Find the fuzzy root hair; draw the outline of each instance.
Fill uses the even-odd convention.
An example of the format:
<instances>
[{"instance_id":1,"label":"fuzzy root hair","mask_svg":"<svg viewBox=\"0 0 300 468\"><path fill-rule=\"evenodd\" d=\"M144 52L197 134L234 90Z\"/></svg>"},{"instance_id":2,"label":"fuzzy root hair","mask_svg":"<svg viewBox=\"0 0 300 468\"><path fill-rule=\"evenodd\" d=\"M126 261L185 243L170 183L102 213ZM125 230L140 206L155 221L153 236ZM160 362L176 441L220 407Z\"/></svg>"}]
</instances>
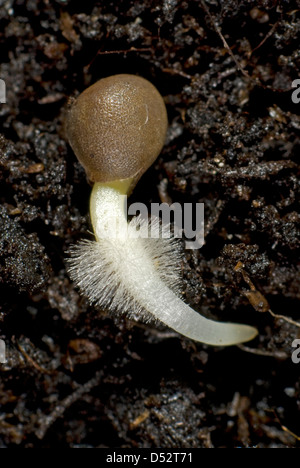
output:
<instances>
[{"instance_id":1,"label":"fuzzy root hair","mask_svg":"<svg viewBox=\"0 0 300 468\"><path fill-rule=\"evenodd\" d=\"M124 280L124 262L133 261L135 249L138 243L145 258L150 259L156 273L160 278L176 295L180 297L181 262L182 256L182 246L181 241L170 236L166 237L170 231L170 225L163 226L155 217L146 221L137 216L130 221L129 226L135 230L141 227L145 228L145 222L148 232L160 228L160 238L141 238L133 239L129 237L126 240L126 245L117 239L100 239L96 241L83 240L72 246L68 252L69 256L66 260L70 276L81 292L88 300L90 304L102 309L121 314L126 314L132 319L146 322L155 321L155 317L147 311L133 295L127 286L126 277ZM142 283L148 279L141 276L138 280ZM137 271L137 266L132 264L132 271Z\"/></svg>"}]
</instances>

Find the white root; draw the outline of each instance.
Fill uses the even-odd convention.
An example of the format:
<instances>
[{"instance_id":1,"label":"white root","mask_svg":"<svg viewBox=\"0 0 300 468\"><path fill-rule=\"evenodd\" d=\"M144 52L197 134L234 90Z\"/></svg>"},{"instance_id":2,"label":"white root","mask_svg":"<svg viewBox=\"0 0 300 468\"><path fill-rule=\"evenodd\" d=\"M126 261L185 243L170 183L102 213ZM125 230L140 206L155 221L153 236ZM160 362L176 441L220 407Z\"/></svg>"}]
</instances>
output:
<instances>
[{"instance_id":1,"label":"white root","mask_svg":"<svg viewBox=\"0 0 300 468\"><path fill-rule=\"evenodd\" d=\"M204 317L183 302L179 295L180 251L177 242L172 239L154 239L137 237L137 220L128 223L124 208L124 195L127 189L111 184L96 183L93 189L91 199L91 215L96 241L83 241L73 247L70 252L69 267L70 275L82 292L92 304L117 312L126 313L136 319L140 318L144 321L157 320L190 339L211 345L222 346L232 345L249 341L257 335L257 330L250 326L239 324L217 322Z\"/></svg>"}]
</instances>

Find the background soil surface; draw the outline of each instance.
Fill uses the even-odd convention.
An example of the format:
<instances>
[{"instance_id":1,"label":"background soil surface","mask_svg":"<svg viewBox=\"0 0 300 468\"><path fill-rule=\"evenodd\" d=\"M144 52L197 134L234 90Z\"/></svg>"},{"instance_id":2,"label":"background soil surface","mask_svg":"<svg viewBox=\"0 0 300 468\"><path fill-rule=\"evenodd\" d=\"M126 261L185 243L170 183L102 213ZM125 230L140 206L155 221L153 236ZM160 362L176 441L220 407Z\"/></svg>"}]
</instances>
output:
<instances>
[{"instance_id":1,"label":"background soil surface","mask_svg":"<svg viewBox=\"0 0 300 468\"><path fill-rule=\"evenodd\" d=\"M0 78L6 82L7 102L0 105L0 336L7 345L7 362L1 365L0 398L0 447L152 447L171 448L214 447L299 447L300 367L291 361L293 339L299 338L300 280L300 215L299 200L300 104L292 104L292 81L300 77L300 1L172 0L67 1L0 0ZM201 250L184 252L182 289L188 303L200 312L218 320L237 321L258 326L260 336L245 347L214 348L192 342L162 327L151 327L94 310L77 292L67 275L65 260L69 246L81 238L91 238L88 205L90 189L83 170L66 142L64 124L68 100L99 79L115 73L139 74L154 83L166 100L170 126L166 145L156 163L144 176L132 196L132 202L204 202L206 211L206 244Z\"/></svg>"}]
</instances>

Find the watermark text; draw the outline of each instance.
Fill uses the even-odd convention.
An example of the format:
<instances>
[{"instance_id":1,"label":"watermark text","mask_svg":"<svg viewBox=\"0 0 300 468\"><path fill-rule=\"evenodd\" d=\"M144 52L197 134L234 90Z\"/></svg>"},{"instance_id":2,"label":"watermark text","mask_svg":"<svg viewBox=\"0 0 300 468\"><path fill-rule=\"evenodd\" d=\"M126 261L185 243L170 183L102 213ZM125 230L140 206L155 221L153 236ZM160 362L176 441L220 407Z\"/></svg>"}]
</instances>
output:
<instances>
[{"instance_id":1,"label":"watermark text","mask_svg":"<svg viewBox=\"0 0 300 468\"><path fill-rule=\"evenodd\" d=\"M299 364L300 362L300 339L295 339L292 343L292 347L295 348L297 348L293 351L292 356L292 362L295 364Z\"/></svg>"},{"instance_id":2,"label":"watermark text","mask_svg":"<svg viewBox=\"0 0 300 468\"><path fill-rule=\"evenodd\" d=\"M108 239L111 238L129 238L133 239L138 238L164 239L177 238L181 238L185 240L185 249L200 249L204 244L204 203L187 203L181 204L176 202L170 205L166 203L151 203L150 213L146 204L138 202L132 204L127 208L127 195L119 195L119 204L125 216L120 219L119 215L115 214L114 210L107 210L108 214L101 226L100 237ZM134 217L135 223L124 224L123 220L127 220L127 216Z\"/></svg>"},{"instance_id":3,"label":"watermark text","mask_svg":"<svg viewBox=\"0 0 300 468\"><path fill-rule=\"evenodd\" d=\"M0 79L0 103L6 103L6 85L4 80L2 79Z\"/></svg>"},{"instance_id":4,"label":"watermark text","mask_svg":"<svg viewBox=\"0 0 300 468\"><path fill-rule=\"evenodd\" d=\"M292 96L292 102L295 104L299 104L300 102L300 79L295 79L292 83L292 87L295 88L297 88L293 91Z\"/></svg>"},{"instance_id":5,"label":"watermark text","mask_svg":"<svg viewBox=\"0 0 300 468\"><path fill-rule=\"evenodd\" d=\"M0 363L5 363L6 361L6 348L4 340L0 339Z\"/></svg>"}]
</instances>

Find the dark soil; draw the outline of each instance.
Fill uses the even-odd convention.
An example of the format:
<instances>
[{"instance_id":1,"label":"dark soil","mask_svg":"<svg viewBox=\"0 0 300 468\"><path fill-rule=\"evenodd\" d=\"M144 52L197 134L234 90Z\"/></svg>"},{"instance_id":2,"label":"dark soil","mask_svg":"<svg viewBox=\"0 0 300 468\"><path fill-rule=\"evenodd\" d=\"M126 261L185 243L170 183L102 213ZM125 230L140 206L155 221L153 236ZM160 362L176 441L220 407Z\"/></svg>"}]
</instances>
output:
<instances>
[{"instance_id":1,"label":"dark soil","mask_svg":"<svg viewBox=\"0 0 300 468\"><path fill-rule=\"evenodd\" d=\"M300 337L299 323L300 299L300 211L299 202L300 104L292 103L292 81L300 77L300 1L244 0L142 0L74 1L0 0L0 78L6 81L7 104L0 104L0 197L0 336L7 345L7 362L1 366L0 399L0 447L146 447L179 448L206 447L299 447L300 365L292 363L293 340ZM170 125L167 143L155 165L143 176L131 199L149 204L154 201L205 202L207 239L203 249L184 252L182 289L189 304L203 313L218 320L250 323L259 328L259 337L245 347L215 348L195 343L165 329L147 326L92 309L78 293L66 273L65 254L72 243L89 236L88 202L90 190L84 172L67 143L63 126L68 100L99 79L117 73L139 74L154 83L166 100Z\"/></svg>"}]
</instances>

